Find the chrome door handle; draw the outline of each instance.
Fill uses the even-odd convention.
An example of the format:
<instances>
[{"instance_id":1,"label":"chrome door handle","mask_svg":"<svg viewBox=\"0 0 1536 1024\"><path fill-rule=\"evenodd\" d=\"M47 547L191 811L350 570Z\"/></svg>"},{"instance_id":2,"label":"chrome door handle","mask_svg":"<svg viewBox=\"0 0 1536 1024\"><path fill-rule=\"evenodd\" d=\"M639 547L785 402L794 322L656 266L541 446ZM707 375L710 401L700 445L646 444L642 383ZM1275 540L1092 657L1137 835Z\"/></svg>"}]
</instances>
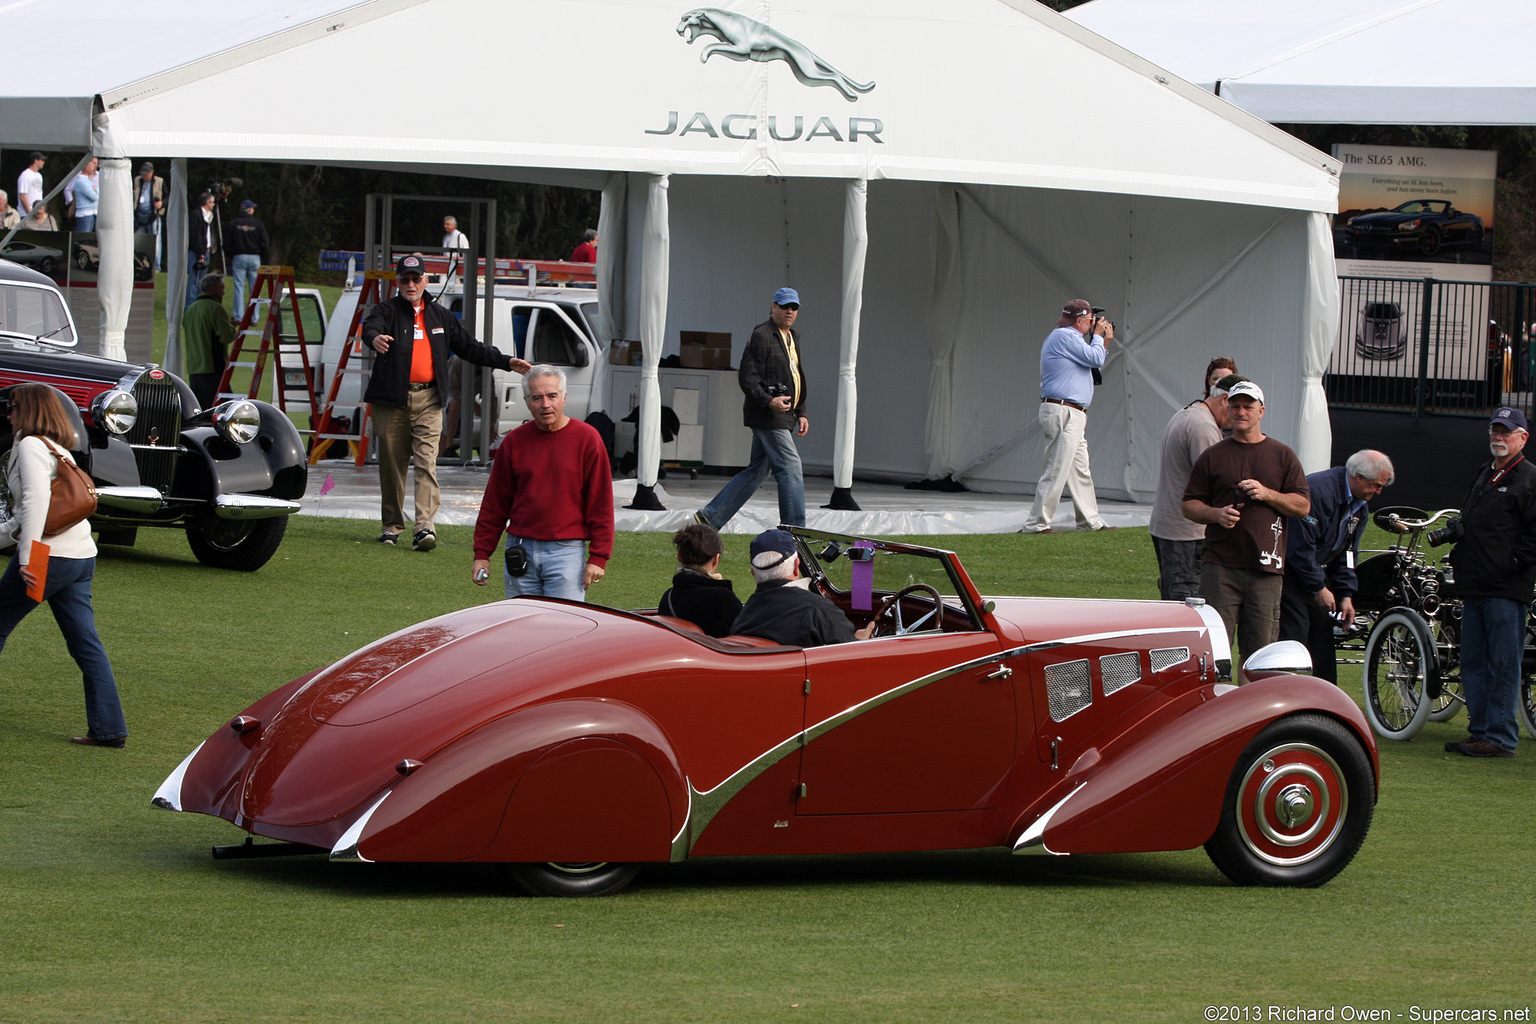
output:
<instances>
[{"instance_id":1,"label":"chrome door handle","mask_svg":"<svg viewBox=\"0 0 1536 1024\"><path fill-rule=\"evenodd\" d=\"M1014 672L1009 666L1001 666L995 671L986 676L987 679L1009 679Z\"/></svg>"}]
</instances>

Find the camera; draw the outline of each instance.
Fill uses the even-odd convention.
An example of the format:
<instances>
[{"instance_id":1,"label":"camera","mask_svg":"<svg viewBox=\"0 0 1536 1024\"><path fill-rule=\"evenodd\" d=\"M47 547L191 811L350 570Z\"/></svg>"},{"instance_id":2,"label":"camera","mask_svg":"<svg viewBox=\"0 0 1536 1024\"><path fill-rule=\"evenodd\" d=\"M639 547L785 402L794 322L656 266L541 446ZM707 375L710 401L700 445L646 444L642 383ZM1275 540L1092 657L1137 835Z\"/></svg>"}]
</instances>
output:
<instances>
[{"instance_id":1,"label":"camera","mask_svg":"<svg viewBox=\"0 0 1536 1024\"><path fill-rule=\"evenodd\" d=\"M527 551L521 544L507 547L505 551L505 561L507 572L513 577L522 577L527 573L529 565Z\"/></svg>"},{"instance_id":2,"label":"camera","mask_svg":"<svg viewBox=\"0 0 1536 1024\"><path fill-rule=\"evenodd\" d=\"M1463 521L1459 516L1448 519L1444 527L1427 532L1426 538L1431 546L1437 547L1449 543L1455 543L1463 539L1464 533Z\"/></svg>"},{"instance_id":3,"label":"camera","mask_svg":"<svg viewBox=\"0 0 1536 1024\"><path fill-rule=\"evenodd\" d=\"M216 178L209 181L206 187L205 191L213 196L217 202L222 203L237 189L243 186L243 179L231 177L229 178Z\"/></svg>"},{"instance_id":4,"label":"camera","mask_svg":"<svg viewBox=\"0 0 1536 1024\"><path fill-rule=\"evenodd\" d=\"M1095 327L1100 322L1107 323L1110 328L1114 329L1116 325L1113 320L1108 320L1102 315L1106 310L1102 307L1091 307L1090 311L1094 319Z\"/></svg>"},{"instance_id":5,"label":"camera","mask_svg":"<svg viewBox=\"0 0 1536 1024\"><path fill-rule=\"evenodd\" d=\"M792 395L792 389L790 385L782 383L768 383L763 386L770 399L780 397L787 397Z\"/></svg>"}]
</instances>

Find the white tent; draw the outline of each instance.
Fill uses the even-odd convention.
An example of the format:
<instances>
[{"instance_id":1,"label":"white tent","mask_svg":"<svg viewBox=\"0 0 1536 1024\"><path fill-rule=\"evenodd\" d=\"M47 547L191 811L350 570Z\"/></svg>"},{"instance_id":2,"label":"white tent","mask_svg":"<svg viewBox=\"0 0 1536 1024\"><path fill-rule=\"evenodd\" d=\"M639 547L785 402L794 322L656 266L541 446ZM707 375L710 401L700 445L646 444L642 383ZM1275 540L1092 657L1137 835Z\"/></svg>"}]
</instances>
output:
<instances>
[{"instance_id":1,"label":"white tent","mask_svg":"<svg viewBox=\"0 0 1536 1024\"><path fill-rule=\"evenodd\" d=\"M1205 0L1093 0L1070 11L1066 17L1272 123L1507 125L1536 125L1536 65L1524 57L1536 50L1536 4L1525 0Z\"/></svg>"},{"instance_id":2,"label":"white tent","mask_svg":"<svg viewBox=\"0 0 1536 1024\"><path fill-rule=\"evenodd\" d=\"M85 110L96 109L96 144L131 153L363 165L604 188L600 291L615 336L644 340L641 482L656 479L656 360L682 330L730 331L737 356L779 284L800 289L813 429L801 446L808 464L830 466L840 488L860 473L913 477L962 470L1017 433L967 478L976 488L1027 491L1039 474L1037 347L1066 298L1085 296L1108 308L1120 329L1089 422L1095 481L1104 496L1146 498L1155 486L1161 425L1193 394L1210 355L1231 354L1268 394L1267 430L1298 448L1309 471L1327 465L1330 441L1321 376L1336 325L1337 292L1326 217L1336 209L1336 163L1029 0L957 0L940 11L916 0L822 0L694 9L648 0L381 0L355 5L292 3L224 25L183 0L158 4L152 24L96 23L90 0L52 0L52 17L81 10L70 63L8 88L0 141L12 145L89 145ZM202 35L151 39L145 34L196 22Z\"/></svg>"}]
</instances>

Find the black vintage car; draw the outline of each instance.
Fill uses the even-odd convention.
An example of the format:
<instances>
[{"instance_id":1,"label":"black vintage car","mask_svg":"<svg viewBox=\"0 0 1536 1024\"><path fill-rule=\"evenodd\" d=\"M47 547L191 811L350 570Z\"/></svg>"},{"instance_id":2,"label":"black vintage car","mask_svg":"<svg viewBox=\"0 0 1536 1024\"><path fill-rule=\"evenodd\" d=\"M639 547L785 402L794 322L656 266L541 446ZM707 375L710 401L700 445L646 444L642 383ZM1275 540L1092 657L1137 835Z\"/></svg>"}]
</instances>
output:
<instances>
[{"instance_id":1,"label":"black vintage car","mask_svg":"<svg viewBox=\"0 0 1536 1024\"><path fill-rule=\"evenodd\" d=\"M1447 200L1412 200L1392 210L1362 214L1351 218L1344 229L1345 241L1360 246L1375 246L1415 250L1422 256L1433 256L1443 248L1455 246L1481 246L1485 233L1483 222L1478 216L1458 210Z\"/></svg>"},{"instance_id":2,"label":"black vintage car","mask_svg":"<svg viewBox=\"0 0 1536 1024\"><path fill-rule=\"evenodd\" d=\"M152 364L136 365L73 353L79 336L54 282L36 272L0 259L0 404L5 404L11 386L35 381L58 389L77 413L75 459L90 472L99 489L99 508L91 522L103 544L132 544L140 527L184 529L195 557L207 565L252 572L265 564L279 547L289 515L299 510L309 471L302 436L283 413L267 403L240 398L204 411L185 382ZM0 415L0 468L13 445L8 421ZM9 512L0 471L0 517Z\"/></svg>"}]
</instances>

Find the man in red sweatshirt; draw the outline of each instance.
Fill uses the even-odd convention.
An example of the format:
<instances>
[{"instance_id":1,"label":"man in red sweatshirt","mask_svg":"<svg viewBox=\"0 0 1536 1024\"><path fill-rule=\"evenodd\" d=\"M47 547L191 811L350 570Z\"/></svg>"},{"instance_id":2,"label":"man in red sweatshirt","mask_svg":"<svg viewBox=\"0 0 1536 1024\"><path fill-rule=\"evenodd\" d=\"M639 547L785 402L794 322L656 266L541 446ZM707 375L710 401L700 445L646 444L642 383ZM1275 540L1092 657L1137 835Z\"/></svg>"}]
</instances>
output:
<instances>
[{"instance_id":1,"label":"man in red sweatshirt","mask_svg":"<svg viewBox=\"0 0 1536 1024\"><path fill-rule=\"evenodd\" d=\"M584 601L585 590L603 577L614 539L614 509L611 472L606 448L597 430L565 415L566 379L563 369L541 363L530 368L523 380L524 396L533 418L508 433L497 450L475 529L472 577L477 585L487 584L490 558L504 532L507 536L504 578L506 597L530 594Z\"/></svg>"}]
</instances>

